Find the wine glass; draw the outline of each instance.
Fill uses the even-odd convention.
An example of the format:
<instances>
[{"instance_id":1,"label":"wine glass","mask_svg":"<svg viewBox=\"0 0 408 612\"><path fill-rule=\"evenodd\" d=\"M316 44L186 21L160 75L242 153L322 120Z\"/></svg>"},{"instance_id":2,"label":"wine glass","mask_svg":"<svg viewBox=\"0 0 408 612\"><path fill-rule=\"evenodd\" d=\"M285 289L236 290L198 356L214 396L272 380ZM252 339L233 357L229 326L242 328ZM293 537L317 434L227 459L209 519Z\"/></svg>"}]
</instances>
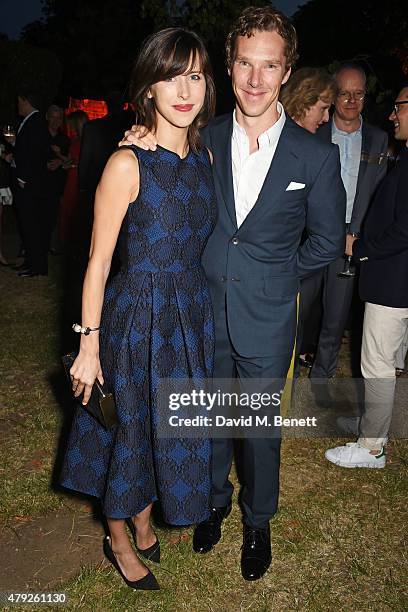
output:
<instances>
[{"instance_id":1,"label":"wine glass","mask_svg":"<svg viewBox=\"0 0 408 612\"><path fill-rule=\"evenodd\" d=\"M2 132L4 137L7 138L11 139L15 139L16 135L16 132L14 126L11 124L5 124L3 127Z\"/></svg>"},{"instance_id":2,"label":"wine glass","mask_svg":"<svg viewBox=\"0 0 408 612\"><path fill-rule=\"evenodd\" d=\"M344 266L342 271L338 273L338 276L347 278L348 277L354 277L355 275L355 270L354 265L352 268L352 257L350 254L349 256L345 256L345 261ZM358 237L357 233L350 234L354 237Z\"/></svg>"},{"instance_id":3,"label":"wine glass","mask_svg":"<svg viewBox=\"0 0 408 612\"><path fill-rule=\"evenodd\" d=\"M355 272L354 267L352 270L352 256L346 256L344 266L342 271L338 273L339 278L340 277L353 277L355 276Z\"/></svg>"}]
</instances>

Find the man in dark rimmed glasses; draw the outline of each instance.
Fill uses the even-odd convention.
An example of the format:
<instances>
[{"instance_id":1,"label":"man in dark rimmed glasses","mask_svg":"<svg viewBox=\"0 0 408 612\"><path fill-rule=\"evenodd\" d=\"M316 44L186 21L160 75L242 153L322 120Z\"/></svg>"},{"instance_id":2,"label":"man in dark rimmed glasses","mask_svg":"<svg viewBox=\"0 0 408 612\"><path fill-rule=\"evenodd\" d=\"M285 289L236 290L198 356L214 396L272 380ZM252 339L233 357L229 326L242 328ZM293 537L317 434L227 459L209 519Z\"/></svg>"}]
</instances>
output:
<instances>
[{"instance_id":1,"label":"man in dark rimmed glasses","mask_svg":"<svg viewBox=\"0 0 408 612\"><path fill-rule=\"evenodd\" d=\"M365 303L365 310L361 359L361 369L365 384L365 410L360 422L359 435L357 442L331 449L326 452L326 459L342 467L384 468L386 463L384 450L394 408L396 355L408 328L408 128L408 83L399 93L389 119L393 122L395 139L405 143L396 165L388 175L377 192L364 224L363 235L352 244L352 252L355 260L361 262L360 285L360 297ZM406 431L397 431L401 437L406 437Z\"/></svg>"},{"instance_id":2,"label":"man in dark rimmed glasses","mask_svg":"<svg viewBox=\"0 0 408 612\"><path fill-rule=\"evenodd\" d=\"M353 236L359 234L363 220L375 190L386 174L387 166L387 136L385 132L368 124L362 117L366 90L366 76L364 71L358 64L350 63L341 66L334 76L338 89L334 104L335 110L331 121L320 128L317 134L326 140L338 145L340 150L341 172L347 195L347 204L345 221L346 229L345 255L351 255L351 247ZM312 379L327 379L335 375L342 338L349 314L355 283L354 276L338 277L344 268L345 261L344 256L333 262L326 268L324 280L323 315L315 361L311 373Z\"/></svg>"}]
</instances>

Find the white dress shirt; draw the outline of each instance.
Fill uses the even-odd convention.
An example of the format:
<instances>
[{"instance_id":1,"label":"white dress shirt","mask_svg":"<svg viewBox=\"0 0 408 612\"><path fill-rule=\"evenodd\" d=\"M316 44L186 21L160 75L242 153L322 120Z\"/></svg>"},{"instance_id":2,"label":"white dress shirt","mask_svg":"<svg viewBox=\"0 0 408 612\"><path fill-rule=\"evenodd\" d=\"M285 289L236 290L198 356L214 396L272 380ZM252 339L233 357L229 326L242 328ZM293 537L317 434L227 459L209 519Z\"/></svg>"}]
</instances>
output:
<instances>
[{"instance_id":1,"label":"white dress shirt","mask_svg":"<svg viewBox=\"0 0 408 612\"><path fill-rule=\"evenodd\" d=\"M249 139L244 128L239 125L234 110L233 117L232 150L232 170L237 226L239 228L255 204L257 200L273 158L286 118L283 106L278 102L277 107L280 117L273 126L259 136L258 141L259 149L250 155Z\"/></svg>"}]
</instances>

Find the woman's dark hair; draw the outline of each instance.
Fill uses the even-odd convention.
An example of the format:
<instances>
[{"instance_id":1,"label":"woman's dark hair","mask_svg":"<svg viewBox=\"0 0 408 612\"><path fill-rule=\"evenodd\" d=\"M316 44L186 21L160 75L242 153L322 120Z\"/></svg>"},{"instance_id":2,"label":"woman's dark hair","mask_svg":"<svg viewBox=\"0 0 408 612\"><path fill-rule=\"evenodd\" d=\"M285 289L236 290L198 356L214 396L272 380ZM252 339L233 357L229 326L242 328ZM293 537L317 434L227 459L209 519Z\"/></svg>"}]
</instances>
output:
<instances>
[{"instance_id":1,"label":"woman's dark hair","mask_svg":"<svg viewBox=\"0 0 408 612\"><path fill-rule=\"evenodd\" d=\"M215 87L209 57L203 42L194 32L181 28L167 28L156 33L149 37L143 45L133 70L130 87L131 101L133 107L136 112L137 122L152 130L156 129L156 114L154 100L146 96L152 84L186 73L197 62L206 80L206 92L203 106L188 130L188 140L190 146L196 153L201 145L199 130L206 125L213 116L215 111Z\"/></svg>"}]
</instances>

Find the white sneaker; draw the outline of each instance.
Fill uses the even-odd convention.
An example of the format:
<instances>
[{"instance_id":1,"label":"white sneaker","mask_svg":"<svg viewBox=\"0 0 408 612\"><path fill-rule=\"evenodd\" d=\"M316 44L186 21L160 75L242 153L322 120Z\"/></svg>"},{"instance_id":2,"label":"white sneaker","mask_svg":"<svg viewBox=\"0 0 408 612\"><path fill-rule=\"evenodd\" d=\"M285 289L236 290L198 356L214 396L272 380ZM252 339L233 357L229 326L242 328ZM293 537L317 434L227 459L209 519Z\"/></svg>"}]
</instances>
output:
<instances>
[{"instance_id":1,"label":"white sneaker","mask_svg":"<svg viewBox=\"0 0 408 612\"><path fill-rule=\"evenodd\" d=\"M378 455L374 455L366 448L355 442L356 443L348 443L344 446L339 446L326 451L325 456L329 461L341 467L352 468L360 467L367 468L384 468L386 464L386 459L384 447Z\"/></svg>"}]
</instances>

